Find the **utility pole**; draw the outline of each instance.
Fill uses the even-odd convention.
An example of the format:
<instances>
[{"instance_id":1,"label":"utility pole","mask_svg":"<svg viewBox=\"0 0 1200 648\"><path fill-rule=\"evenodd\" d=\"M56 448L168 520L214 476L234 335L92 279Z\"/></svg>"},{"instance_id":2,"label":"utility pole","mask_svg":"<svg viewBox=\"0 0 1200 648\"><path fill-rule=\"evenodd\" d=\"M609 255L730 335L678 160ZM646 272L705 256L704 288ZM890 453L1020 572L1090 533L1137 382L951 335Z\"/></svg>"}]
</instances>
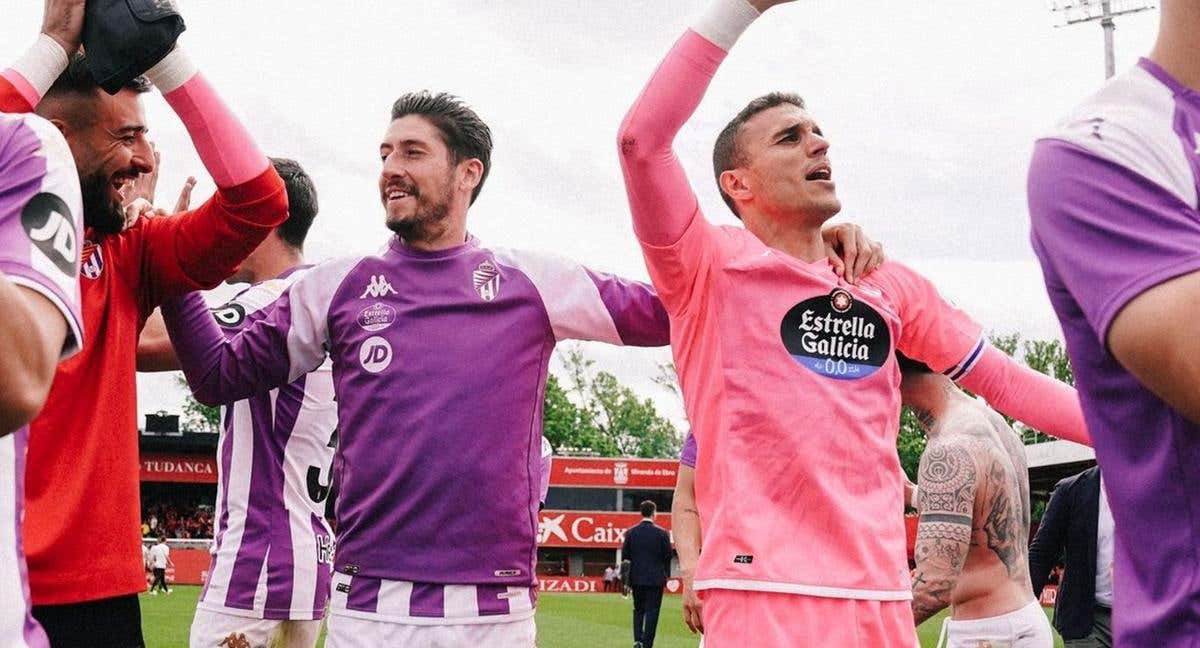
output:
<instances>
[{"instance_id":1,"label":"utility pole","mask_svg":"<svg viewBox=\"0 0 1200 648\"><path fill-rule=\"evenodd\" d=\"M1055 15L1055 27L1063 27L1080 23L1099 21L1104 32L1105 54L1105 78L1111 78L1115 73L1115 56L1114 45L1115 17L1140 12L1157 7L1155 0L1050 0L1050 9Z\"/></svg>"}]
</instances>

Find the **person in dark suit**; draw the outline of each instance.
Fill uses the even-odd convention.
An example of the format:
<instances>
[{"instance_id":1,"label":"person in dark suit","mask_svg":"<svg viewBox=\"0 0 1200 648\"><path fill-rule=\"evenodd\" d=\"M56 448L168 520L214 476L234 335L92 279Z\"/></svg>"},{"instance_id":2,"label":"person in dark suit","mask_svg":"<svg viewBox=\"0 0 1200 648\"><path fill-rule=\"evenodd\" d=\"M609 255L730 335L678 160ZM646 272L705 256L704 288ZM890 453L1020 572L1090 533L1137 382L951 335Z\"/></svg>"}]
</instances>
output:
<instances>
[{"instance_id":1,"label":"person in dark suit","mask_svg":"<svg viewBox=\"0 0 1200 648\"><path fill-rule=\"evenodd\" d=\"M652 648L654 641L664 588L670 570L671 550L669 533L653 523L657 508L653 501L646 500L639 507L644 520L627 530L622 548L622 557L631 562L629 580L633 595L633 631L635 648Z\"/></svg>"},{"instance_id":2,"label":"person in dark suit","mask_svg":"<svg viewBox=\"0 0 1200 648\"><path fill-rule=\"evenodd\" d=\"M1066 648L1109 648L1113 645L1111 626L1113 543L1113 522L1102 487L1101 474L1097 466L1061 481L1056 486L1029 551L1030 575L1035 595L1040 596L1051 571L1061 558L1066 565L1055 603L1054 625L1062 636Z\"/></svg>"}]
</instances>

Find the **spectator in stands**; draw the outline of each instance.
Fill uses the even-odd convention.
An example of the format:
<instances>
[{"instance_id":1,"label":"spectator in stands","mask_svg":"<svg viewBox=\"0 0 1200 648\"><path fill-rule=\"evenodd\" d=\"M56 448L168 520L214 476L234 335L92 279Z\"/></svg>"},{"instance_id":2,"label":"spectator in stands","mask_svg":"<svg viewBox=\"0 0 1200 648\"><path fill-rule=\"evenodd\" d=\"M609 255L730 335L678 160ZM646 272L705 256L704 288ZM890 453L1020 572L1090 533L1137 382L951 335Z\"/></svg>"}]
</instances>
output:
<instances>
[{"instance_id":1,"label":"spectator in stands","mask_svg":"<svg viewBox=\"0 0 1200 648\"><path fill-rule=\"evenodd\" d=\"M170 550L166 543L166 537L161 534L158 538L158 543L150 549L150 557L152 564L154 580L148 592L152 595L157 595L156 587L160 589L168 595L172 593L167 584L165 572L168 567L175 567L169 556Z\"/></svg>"},{"instance_id":2,"label":"spectator in stands","mask_svg":"<svg viewBox=\"0 0 1200 648\"><path fill-rule=\"evenodd\" d=\"M1065 648L1109 648L1113 645L1111 625L1113 590L1112 580L1114 524L1103 489L1099 467L1095 467L1061 481L1056 486L1029 551L1030 575L1034 592L1039 598L1051 571L1061 560L1065 566L1055 604L1054 626L1062 636Z\"/></svg>"}]
</instances>

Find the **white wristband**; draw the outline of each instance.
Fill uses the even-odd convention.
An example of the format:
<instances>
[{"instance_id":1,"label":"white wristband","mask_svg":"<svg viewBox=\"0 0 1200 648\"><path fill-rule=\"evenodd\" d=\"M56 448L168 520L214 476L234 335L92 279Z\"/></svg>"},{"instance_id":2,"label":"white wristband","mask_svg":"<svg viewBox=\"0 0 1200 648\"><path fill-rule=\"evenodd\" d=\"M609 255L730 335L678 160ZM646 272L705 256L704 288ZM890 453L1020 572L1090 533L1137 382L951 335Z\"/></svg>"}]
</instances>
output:
<instances>
[{"instance_id":1,"label":"white wristband","mask_svg":"<svg viewBox=\"0 0 1200 648\"><path fill-rule=\"evenodd\" d=\"M54 82L68 66L69 58L62 46L50 36L41 33L30 48L10 67L21 75L37 92L39 97L44 96Z\"/></svg>"},{"instance_id":2,"label":"white wristband","mask_svg":"<svg viewBox=\"0 0 1200 648\"><path fill-rule=\"evenodd\" d=\"M198 68L187 55L181 47L177 45L170 53L146 72L145 74L163 94L167 94L181 87L198 72Z\"/></svg>"},{"instance_id":3,"label":"white wristband","mask_svg":"<svg viewBox=\"0 0 1200 648\"><path fill-rule=\"evenodd\" d=\"M761 13L745 0L714 0L704 14L700 16L693 25L693 30L725 51L729 51L739 37Z\"/></svg>"}]
</instances>

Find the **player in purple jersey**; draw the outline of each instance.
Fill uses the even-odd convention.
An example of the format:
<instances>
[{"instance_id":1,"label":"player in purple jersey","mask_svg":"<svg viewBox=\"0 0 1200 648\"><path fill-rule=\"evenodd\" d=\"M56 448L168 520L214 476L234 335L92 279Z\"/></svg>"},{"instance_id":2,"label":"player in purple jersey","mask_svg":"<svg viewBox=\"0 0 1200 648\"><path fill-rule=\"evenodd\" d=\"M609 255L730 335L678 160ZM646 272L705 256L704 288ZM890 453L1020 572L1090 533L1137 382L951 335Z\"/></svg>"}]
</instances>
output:
<instances>
[{"instance_id":1,"label":"player in purple jersey","mask_svg":"<svg viewBox=\"0 0 1200 648\"><path fill-rule=\"evenodd\" d=\"M1162 3L1160 30L1153 52L1085 101L1036 145L1028 183L1033 245L1041 263L1049 296L1062 324L1082 404L1104 478L1104 485L1115 523L1113 623L1117 646L1171 648L1200 646L1200 441L1200 354L1195 353L1193 323L1200 319L1200 123L1200 2L1169 0Z\"/></svg>"},{"instance_id":2,"label":"player in purple jersey","mask_svg":"<svg viewBox=\"0 0 1200 648\"><path fill-rule=\"evenodd\" d=\"M294 283L265 317L226 341L212 322L177 302L164 306L164 314L191 387L202 402L224 402L288 382L331 358L341 431L335 464L339 536L329 627L329 646L432 645L530 646L534 643L535 563L541 464L541 410L550 355L559 339L584 339L639 346L665 346L669 335L667 318L650 286L590 270L562 257L486 246L466 232L467 213L490 168L491 132L474 112L449 95L412 94L399 98L379 150L383 166L378 185L388 227L396 234L381 253L322 263Z\"/></svg>"},{"instance_id":3,"label":"player in purple jersey","mask_svg":"<svg viewBox=\"0 0 1200 648\"><path fill-rule=\"evenodd\" d=\"M45 633L31 615L21 530L24 474L29 421L38 413L49 391L58 361L76 352L82 344L82 322L79 306L78 266L82 219L81 195L76 169L66 142L55 127L38 116L0 113L0 314L0 441L0 602L0 645L16 648L42 648L49 645Z\"/></svg>"},{"instance_id":4,"label":"player in purple jersey","mask_svg":"<svg viewBox=\"0 0 1200 648\"><path fill-rule=\"evenodd\" d=\"M211 563L190 632L190 648L224 648L236 640L285 648L312 648L317 642L329 595L334 538L323 514L330 484L329 474L336 440L337 422L329 364L325 365L289 384L225 406L218 445L218 484ZM253 285L210 313L229 336L266 315L271 304L311 266L304 266L303 244L318 209L316 188L301 166L293 160L272 158L272 163L287 187L289 218L259 245L227 282ZM178 370L178 363L160 316L148 321L139 341L138 370ZM194 300L192 317L205 317L208 312Z\"/></svg>"}]
</instances>

